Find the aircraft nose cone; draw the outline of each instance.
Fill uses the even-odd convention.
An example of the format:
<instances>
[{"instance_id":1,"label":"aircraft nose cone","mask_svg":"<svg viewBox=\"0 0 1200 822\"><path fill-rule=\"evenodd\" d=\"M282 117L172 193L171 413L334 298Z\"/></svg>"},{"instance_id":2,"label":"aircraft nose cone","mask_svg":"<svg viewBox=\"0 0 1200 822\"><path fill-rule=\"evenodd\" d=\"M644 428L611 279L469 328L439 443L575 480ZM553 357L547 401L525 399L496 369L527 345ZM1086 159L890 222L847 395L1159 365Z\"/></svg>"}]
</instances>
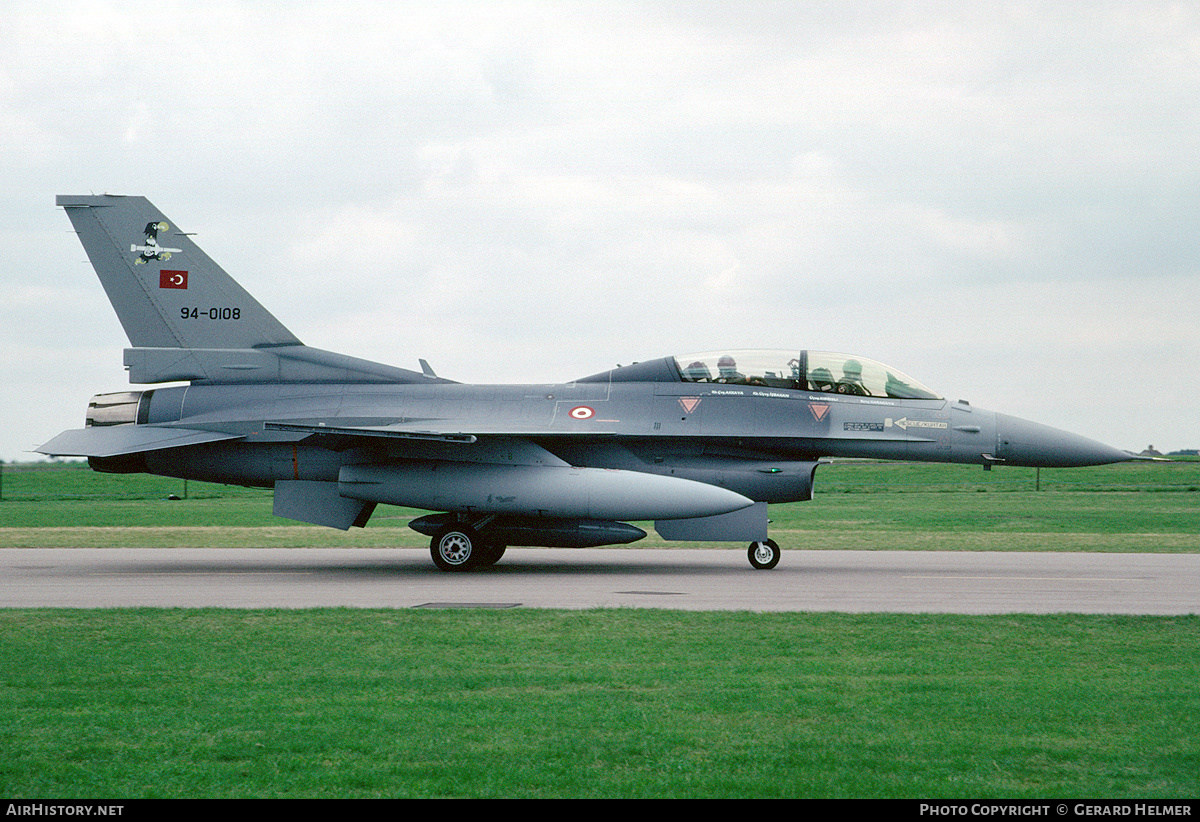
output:
<instances>
[{"instance_id":1,"label":"aircraft nose cone","mask_svg":"<svg viewBox=\"0 0 1200 822\"><path fill-rule=\"evenodd\" d=\"M1058 429L1012 416L996 413L997 442L997 456L1009 465L1039 467L1078 467L1127 461L1133 458L1130 454L1097 441Z\"/></svg>"}]
</instances>

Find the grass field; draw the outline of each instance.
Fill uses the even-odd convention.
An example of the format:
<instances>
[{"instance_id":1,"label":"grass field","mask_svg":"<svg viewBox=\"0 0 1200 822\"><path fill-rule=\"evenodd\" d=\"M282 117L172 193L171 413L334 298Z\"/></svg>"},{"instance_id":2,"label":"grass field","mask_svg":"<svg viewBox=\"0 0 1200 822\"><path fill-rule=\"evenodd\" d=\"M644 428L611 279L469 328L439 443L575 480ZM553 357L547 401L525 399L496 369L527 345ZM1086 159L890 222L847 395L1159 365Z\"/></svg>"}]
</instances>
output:
<instances>
[{"instance_id":1,"label":"grass field","mask_svg":"<svg viewBox=\"0 0 1200 822\"><path fill-rule=\"evenodd\" d=\"M646 611L227 611L215 610L0 611L0 643L6 670L0 690L0 794L17 797L1195 797L1200 790L1200 619L1116 617L1020 616L1002 617L679 613Z\"/></svg>"},{"instance_id":2,"label":"grass field","mask_svg":"<svg viewBox=\"0 0 1200 822\"><path fill-rule=\"evenodd\" d=\"M818 468L816 498L810 503L771 506L772 535L785 549L1012 550L1200 552L1200 461L1126 464L1084 469L999 469L988 472L969 466L844 462ZM421 547L428 540L407 528L407 522L423 513L381 505L367 527L346 532L294 523L271 516L271 492L192 482L187 485L187 499L167 500L186 493L183 481L139 475L101 475L79 464L5 466L4 501L0 503L0 546L110 547L114 546L245 547ZM660 540L648 524L642 524L651 536L629 547L694 547Z\"/></svg>"},{"instance_id":3,"label":"grass field","mask_svg":"<svg viewBox=\"0 0 1200 822\"><path fill-rule=\"evenodd\" d=\"M1200 788L1200 617L729 614L656 611L473 611L117 609L119 610L0 610L0 793L11 798L258 797L1034 797L1195 798ZM788 548L1200 551L1200 463L1115 465L1072 472L862 463L823 466L813 503L772 507L773 536ZM270 515L270 493L190 483L184 500L181 481L93 474L77 466L4 466L0 547L139 545L271 546L422 545L426 540L405 527L411 512L382 508L367 528L350 533L282 524Z\"/></svg>"}]
</instances>

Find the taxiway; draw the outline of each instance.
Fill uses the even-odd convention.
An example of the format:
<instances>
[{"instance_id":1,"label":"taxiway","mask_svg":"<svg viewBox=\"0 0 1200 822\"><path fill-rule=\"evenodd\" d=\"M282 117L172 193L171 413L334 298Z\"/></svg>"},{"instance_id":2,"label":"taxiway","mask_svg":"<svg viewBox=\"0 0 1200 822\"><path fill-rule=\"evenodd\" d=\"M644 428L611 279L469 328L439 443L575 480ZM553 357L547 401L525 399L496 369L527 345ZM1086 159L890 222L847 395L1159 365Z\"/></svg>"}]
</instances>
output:
<instances>
[{"instance_id":1,"label":"taxiway","mask_svg":"<svg viewBox=\"0 0 1200 822\"><path fill-rule=\"evenodd\" d=\"M653 608L703 610L948 613L1097 613L1174 615L1200 612L1200 555L995 552L785 551L780 566L771 571L753 571L742 549L511 549L498 566L462 574L437 572L424 549L92 549L24 548L0 550L0 607L202 607L263 608L358 607L367 608L471 607L494 608Z\"/></svg>"}]
</instances>

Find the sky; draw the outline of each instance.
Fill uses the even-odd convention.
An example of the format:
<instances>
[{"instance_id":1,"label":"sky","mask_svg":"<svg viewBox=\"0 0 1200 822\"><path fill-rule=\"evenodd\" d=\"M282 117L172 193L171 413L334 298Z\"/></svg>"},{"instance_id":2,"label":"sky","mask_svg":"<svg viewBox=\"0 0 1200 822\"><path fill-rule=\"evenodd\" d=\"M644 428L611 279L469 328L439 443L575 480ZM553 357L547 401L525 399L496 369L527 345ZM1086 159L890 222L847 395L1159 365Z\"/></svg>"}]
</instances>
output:
<instances>
[{"instance_id":1,"label":"sky","mask_svg":"<svg viewBox=\"0 0 1200 822\"><path fill-rule=\"evenodd\" d=\"M802 0L350 2L16 1L0 17L0 461L35 460L29 450L82 422L91 395L128 389L121 355L128 342L54 195L104 193L147 196L307 345L414 369L424 357L441 376L468 383L556 383L668 354L743 348L844 351L887 363L953 400L1038 421L1130 450L1200 448L1200 4L1169 2L806 2Z\"/></svg>"}]
</instances>

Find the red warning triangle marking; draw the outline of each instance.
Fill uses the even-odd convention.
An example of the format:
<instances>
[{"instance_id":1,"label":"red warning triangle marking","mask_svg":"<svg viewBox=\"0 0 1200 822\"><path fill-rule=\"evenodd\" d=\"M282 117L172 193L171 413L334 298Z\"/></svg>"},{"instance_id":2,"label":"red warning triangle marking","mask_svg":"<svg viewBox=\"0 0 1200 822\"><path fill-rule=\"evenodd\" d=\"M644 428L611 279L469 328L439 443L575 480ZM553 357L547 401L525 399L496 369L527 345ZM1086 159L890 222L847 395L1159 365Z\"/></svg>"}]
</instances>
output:
<instances>
[{"instance_id":1,"label":"red warning triangle marking","mask_svg":"<svg viewBox=\"0 0 1200 822\"><path fill-rule=\"evenodd\" d=\"M816 420L819 421L823 420L827 413L830 407L828 404L820 403L810 403L809 408Z\"/></svg>"},{"instance_id":2,"label":"red warning triangle marking","mask_svg":"<svg viewBox=\"0 0 1200 822\"><path fill-rule=\"evenodd\" d=\"M699 404L702 398L698 397L680 397L679 401L681 405L687 413L692 413Z\"/></svg>"}]
</instances>

